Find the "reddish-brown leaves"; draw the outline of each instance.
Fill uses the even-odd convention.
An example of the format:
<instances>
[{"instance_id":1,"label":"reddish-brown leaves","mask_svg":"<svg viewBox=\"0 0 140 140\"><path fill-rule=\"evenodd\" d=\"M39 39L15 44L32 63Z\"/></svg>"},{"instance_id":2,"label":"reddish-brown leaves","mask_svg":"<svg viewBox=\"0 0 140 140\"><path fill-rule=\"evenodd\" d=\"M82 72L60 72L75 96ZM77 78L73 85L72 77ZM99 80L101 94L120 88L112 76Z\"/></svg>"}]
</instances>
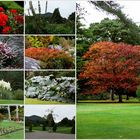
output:
<instances>
[{"instance_id":1,"label":"reddish-brown leaves","mask_svg":"<svg viewBox=\"0 0 140 140\"><path fill-rule=\"evenodd\" d=\"M136 88L140 82L140 78L138 77L138 73L140 73L140 46L134 46L126 44L120 43L119 44L111 42L98 42L98 43L91 45L91 46L89 50L83 57L86 61L86 63L84 67L83 72L81 72L79 78L82 79L87 79L88 81L86 84L91 86L92 93L97 93L111 89L124 89L134 91L136 90Z\"/></svg>"}]
</instances>

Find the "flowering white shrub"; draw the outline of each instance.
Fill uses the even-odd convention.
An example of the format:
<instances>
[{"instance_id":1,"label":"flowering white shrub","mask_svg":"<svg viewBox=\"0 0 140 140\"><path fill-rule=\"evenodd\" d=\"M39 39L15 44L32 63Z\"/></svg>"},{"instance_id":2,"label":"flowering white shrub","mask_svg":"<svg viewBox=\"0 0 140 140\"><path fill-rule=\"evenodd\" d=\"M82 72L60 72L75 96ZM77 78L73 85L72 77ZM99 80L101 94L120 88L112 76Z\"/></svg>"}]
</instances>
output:
<instances>
[{"instance_id":1,"label":"flowering white shrub","mask_svg":"<svg viewBox=\"0 0 140 140\"><path fill-rule=\"evenodd\" d=\"M12 90L11 85L9 82L4 82L6 81L2 80L0 82L0 87L4 88L4 89L12 91L10 90Z\"/></svg>"}]
</instances>

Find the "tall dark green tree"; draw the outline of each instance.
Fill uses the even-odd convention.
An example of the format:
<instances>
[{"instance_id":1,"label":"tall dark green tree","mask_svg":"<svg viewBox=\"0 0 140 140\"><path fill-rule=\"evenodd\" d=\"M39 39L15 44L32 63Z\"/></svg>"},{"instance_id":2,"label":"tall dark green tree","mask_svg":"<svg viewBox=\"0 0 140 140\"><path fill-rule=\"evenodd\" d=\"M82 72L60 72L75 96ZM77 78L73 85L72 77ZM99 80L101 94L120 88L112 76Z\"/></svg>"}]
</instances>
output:
<instances>
[{"instance_id":1,"label":"tall dark green tree","mask_svg":"<svg viewBox=\"0 0 140 140\"><path fill-rule=\"evenodd\" d=\"M63 19L60 13L59 8L56 8L54 11L50 21L51 23L55 23L59 24L63 22Z\"/></svg>"},{"instance_id":2,"label":"tall dark green tree","mask_svg":"<svg viewBox=\"0 0 140 140\"><path fill-rule=\"evenodd\" d=\"M68 18L68 20L73 21L75 21L75 12L74 12L70 14Z\"/></svg>"},{"instance_id":3,"label":"tall dark green tree","mask_svg":"<svg viewBox=\"0 0 140 140\"><path fill-rule=\"evenodd\" d=\"M52 112L51 114L50 112L47 116L48 125L49 127L53 127L55 123L54 120Z\"/></svg>"}]
</instances>

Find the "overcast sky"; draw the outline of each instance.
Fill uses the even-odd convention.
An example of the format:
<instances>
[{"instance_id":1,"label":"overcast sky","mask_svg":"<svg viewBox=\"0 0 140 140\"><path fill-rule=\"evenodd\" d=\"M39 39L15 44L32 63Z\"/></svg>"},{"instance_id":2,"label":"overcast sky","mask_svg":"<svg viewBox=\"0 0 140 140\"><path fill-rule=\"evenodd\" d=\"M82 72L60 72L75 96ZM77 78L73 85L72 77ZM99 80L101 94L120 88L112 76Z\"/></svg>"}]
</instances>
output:
<instances>
[{"instance_id":1,"label":"overcast sky","mask_svg":"<svg viewBox=\"0 0 140 140\"><path fill-rule=\"evenodd\" d=\"M67 18L71 13L75 11L76 7L76 4L74 0L48 0L48 5L47 9L48 9L47 11L52 13L53 12L55 8L59 8L60 12L62 17L66 17ZM40 0L41 5L41 9L42 13L45 13L45 10L46 0ZM38 0L32 0L33 5L36 10L37 13L38 11ZM29 9L29 1L31 0L26 0L25 11L26 14L28 14L28 10L26 9Z\"/></svg>"},{"instance_id":2,"label":"overcast sky","mask_svg":"<svg viewBox=\"0 0 140 140\"><path fill-rule=\"evenodd\" d=\"M86 11L87 9L87 14L85 16L85 20L86 21L82 20L82 24L83 22L87 27L91 24L89 23L99 22L103 19L109 17L107 18L114 19L115 17L111 15L106 13L107 12L99 11L93 6L86 1L78 1L78 4L79 2L81 6L85 8ZM121 1L117 1L117 3L119 3L122 7L123 5L123 7L122 11L130 18L139 25L140 23L140 1L130 0L132 1L128 0L123 0Z\"/></svg>"},{"instance_id":3,"label":"overcast sky","mask_svg":"<svg viewBox=\"0 0 140 140\"><path fill-rule=\"evenodd\" d=\"M50 110L52 109L54 112L55 115L56 113L55 118L55 122L59 122L61 120L65 117L70 118L68 119L72 119L75 115L75 106L73 105L26 105L25 108L25 116L30 116L35 115L43 117L43 116L48 114L49 113L45 110L51 109Z\"/></svg>"}]
</instances>

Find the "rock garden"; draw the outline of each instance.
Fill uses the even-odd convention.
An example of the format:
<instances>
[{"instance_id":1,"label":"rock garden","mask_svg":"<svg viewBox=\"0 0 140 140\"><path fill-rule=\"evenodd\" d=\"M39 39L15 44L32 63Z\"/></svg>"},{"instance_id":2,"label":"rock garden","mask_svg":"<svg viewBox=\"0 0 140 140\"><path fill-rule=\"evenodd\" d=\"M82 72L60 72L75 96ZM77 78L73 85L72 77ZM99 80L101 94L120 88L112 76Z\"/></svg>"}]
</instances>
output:
<instances>
[{"instance_id":1,"label":"rock garden","mask_svg":"<svg viewBox=\"0 0 140 140\"><path fill-rule=\"evenodd\" d=\"M75 59L75 41L74 37L67 37L49 36L26 36L26 40L25 58L25 68L28 69L67 69L74 69L75 63L74 65Z\"/></svg>"},{"instance_id":2,"label":"rock garden","mask_svg":"<svg viewBox=\"0 0 140 140\"><path fill-rule=\"evenodd\" d=\"M75 99L75 78L73 77L66 77L62 76L58 78L56 78L52 73L51 75L43 76L35 76L25 81L25 94L26 98L36 99L39 100L52 102L69 103L74 103Z\"/></svg>"}]
</instances>

